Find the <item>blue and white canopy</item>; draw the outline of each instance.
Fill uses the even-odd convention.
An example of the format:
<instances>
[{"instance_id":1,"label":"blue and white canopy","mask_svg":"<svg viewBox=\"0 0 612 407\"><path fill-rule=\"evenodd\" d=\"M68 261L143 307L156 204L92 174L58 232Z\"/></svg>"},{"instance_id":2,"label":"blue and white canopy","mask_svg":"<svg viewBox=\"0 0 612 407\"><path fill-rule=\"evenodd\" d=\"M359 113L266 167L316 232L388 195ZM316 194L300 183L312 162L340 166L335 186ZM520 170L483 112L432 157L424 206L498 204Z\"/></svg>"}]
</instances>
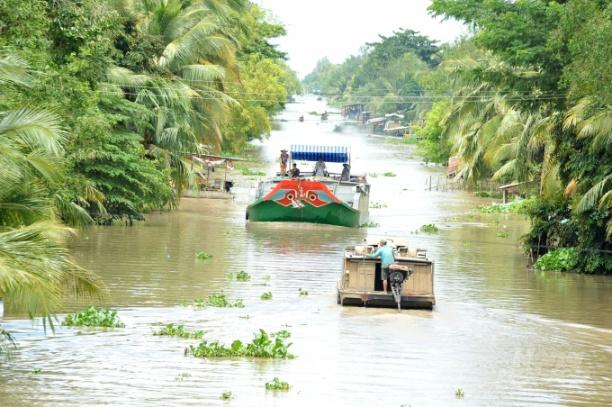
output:
<instances>
[{"instance_id":1,"label":"blue and white canopy","mask_svg":"<svg viewBox=\"0 0 612 407\"><path fill-rule=\"evenodd\" d=\"M324 146L302 145L292 145L290 151L292 160L315 161L321 160L327 162L344 163L349 162L350 148L345 146Z\"/></svg>"}]
</instances>

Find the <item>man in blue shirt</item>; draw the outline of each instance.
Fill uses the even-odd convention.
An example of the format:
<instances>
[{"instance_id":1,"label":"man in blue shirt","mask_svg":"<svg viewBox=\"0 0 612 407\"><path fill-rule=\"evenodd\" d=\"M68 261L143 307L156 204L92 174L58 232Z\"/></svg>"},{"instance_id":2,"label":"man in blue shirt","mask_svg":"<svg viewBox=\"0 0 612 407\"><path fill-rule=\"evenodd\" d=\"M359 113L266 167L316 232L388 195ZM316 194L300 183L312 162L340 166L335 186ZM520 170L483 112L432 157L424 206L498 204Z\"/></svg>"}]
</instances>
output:
<instances>
[{"instance_id":1,"label":"man in blue shirt","mask_svg":"<svg viewBox=\"0 0 612 407\"><path fill-rule=\"evenodd\" d=\"M383 288L386 294L388 291L388 284L389 268L395 261L393 249L385 240L381 240L379 247L377 251L367 256L369 258L381 258L381 278L383 282Z\"/></svg>"}]
</instances>

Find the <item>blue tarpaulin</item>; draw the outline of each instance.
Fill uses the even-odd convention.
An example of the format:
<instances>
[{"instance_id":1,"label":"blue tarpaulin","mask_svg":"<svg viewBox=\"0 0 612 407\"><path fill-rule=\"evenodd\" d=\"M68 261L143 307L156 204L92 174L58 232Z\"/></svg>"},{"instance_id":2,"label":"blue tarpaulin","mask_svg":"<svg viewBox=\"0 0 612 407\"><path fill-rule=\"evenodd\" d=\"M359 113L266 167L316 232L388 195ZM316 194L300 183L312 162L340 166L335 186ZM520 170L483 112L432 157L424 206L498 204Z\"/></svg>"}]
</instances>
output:
<instances>
[{"instance_id":1,"label":"blue tarpaulin","mask_svg":"<svg viewBox=\"0 0 612 407\"><path fill-rule=\"evenodd\" d=\"M350 151L349 147L341 146L324 146L302 145L292 145L290 151L292 160L317 161L321 160L326 162L345 163L349 161L349 157Z\"/></svg>"}]
</instances>

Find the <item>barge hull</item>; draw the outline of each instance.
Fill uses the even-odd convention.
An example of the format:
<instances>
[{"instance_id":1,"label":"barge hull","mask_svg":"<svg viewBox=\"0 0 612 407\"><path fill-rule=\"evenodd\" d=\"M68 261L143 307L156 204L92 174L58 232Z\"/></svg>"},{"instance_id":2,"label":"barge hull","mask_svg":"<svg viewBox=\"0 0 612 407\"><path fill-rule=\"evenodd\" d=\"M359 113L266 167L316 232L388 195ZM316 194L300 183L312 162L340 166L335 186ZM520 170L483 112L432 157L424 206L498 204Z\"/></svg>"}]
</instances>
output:
<instances>
[{"instance_id":1,"label":"barge hull","mask_svg":"<svg viewBox=\"0 0 612 407\"><path fill-rule=\"evenodd\" d=\"M247 208L247 220L257 222L302 222L326 224L348 227L359 227L360 213L356 210L343 203L333 203L320 207L315 207L305 203L303 207L282 206L273 201L268 201L260 200Z\"/></svg>"},{"instance_id":2,"label":"barge hull","mask_svg":"<svg viewBox=\"0 0 612 407\"><path fill-rule=\"evenodd\" d=\"M338 303L344 306L353 306L397 308L397 303L391 293L386 294L382 292L354 292L340 290L338 293ZM401 295L401 309L432 309L435 304L435 298L432 296L408 295Z\"/></svg>"}]
</instances>

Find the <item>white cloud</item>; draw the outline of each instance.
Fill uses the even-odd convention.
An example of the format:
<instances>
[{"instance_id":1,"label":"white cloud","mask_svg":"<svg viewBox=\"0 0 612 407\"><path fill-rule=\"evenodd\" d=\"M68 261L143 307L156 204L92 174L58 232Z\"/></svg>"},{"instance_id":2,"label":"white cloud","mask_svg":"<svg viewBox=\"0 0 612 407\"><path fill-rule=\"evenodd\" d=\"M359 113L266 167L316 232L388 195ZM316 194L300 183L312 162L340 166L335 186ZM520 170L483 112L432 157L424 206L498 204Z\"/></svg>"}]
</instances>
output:
<instances>
[{"instance_id":1,"label":"white cloud","mask_svg":"<svg viewBox=\"0 0 612 407\"><path fill-rule=\"evenodd\" d=\"M333 62L342 62L347 56L358 53L359 49L367 42L375 42L379 34L388 35L400 28L412 29L441 42L451 42L468 31L464 25L454 21L442 21L429 15L427 9L432 0L257 0L253 1L269 11L286 27L288 35L276 41L280 49L288 53L290 66L302 76L306 75L312 70L319 59L326 56Z\"/></svg>"}]
</instances>

